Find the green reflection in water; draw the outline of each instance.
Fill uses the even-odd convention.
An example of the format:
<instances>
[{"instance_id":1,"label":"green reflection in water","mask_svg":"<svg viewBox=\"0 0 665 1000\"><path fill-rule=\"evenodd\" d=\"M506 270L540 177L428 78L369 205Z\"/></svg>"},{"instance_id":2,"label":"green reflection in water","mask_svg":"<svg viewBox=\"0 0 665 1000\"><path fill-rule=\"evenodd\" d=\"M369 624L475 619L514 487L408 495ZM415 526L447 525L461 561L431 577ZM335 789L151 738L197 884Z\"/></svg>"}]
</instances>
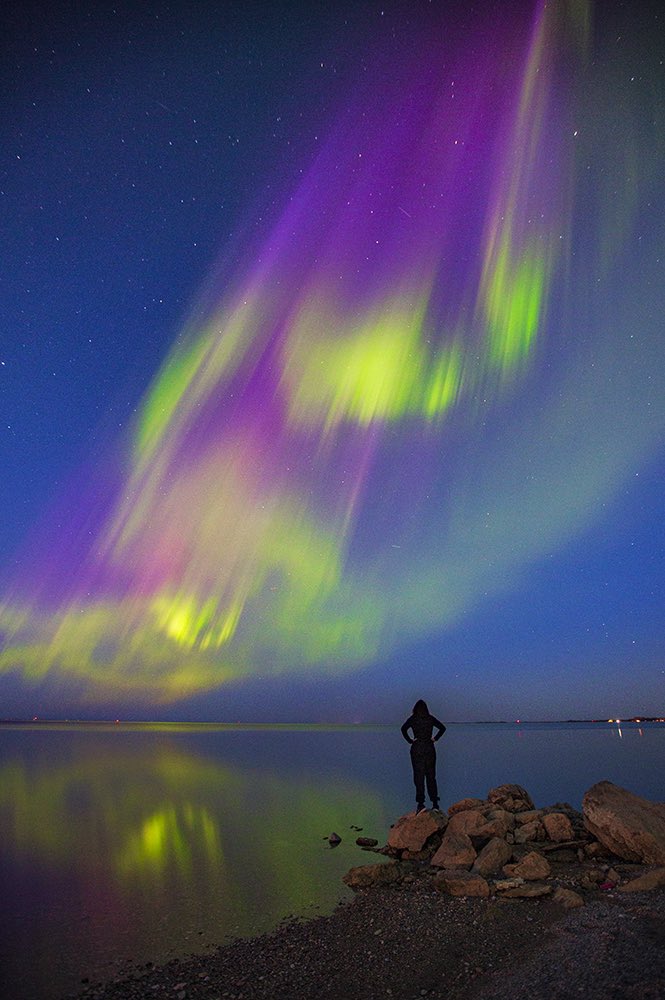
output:
<instances>
[{"instance_id":1,"label":"green reflection in water","mask_svg":"<svg viewBox=\"0 0 665 1000\"><path fill-rule=\"evenodd\" d=\"M301 912L314 902L328 908L344 893L338 877L350 864L361 863L365 855L327 851L322 838L336 828L343 834L353 822L381 831L386 823L380 802L370 789L333 774L324 781L311 775L245 767L198 756L167 740L125 749L114 740L101 745L76 741L64 754L32 751L29 760L16 755L0 766L0 833L3 855L25 871L36 867L72 881L71 903L59 898L58 908L71 907L62 920L78 926L77 934L92 934L92 930L81 930L80 900L85 898L114 916L95 928L95 948L112 952L127 945L114 940L123 914L131 915L133 955L137 958L160 957L166 949L187 950L230 933L241 934L269 928L288 913Z\"/></svg>"},{"instance_id":2,"label":"green reflection in water","mask_svg":"<svg viewBox=\"0 0 665 1000\"><path fill-rule=\"evenodd\" d=\"M183 876L191 876L195 866L197 848L201 850L209 864L221 867L223 860L218 823L207 809L188 803L178 807L171 804L146 818L138 830L131 834L118 860L118 871L123 877L163 880L169 869L176 868Z\"/></svg>"}]
</instances>

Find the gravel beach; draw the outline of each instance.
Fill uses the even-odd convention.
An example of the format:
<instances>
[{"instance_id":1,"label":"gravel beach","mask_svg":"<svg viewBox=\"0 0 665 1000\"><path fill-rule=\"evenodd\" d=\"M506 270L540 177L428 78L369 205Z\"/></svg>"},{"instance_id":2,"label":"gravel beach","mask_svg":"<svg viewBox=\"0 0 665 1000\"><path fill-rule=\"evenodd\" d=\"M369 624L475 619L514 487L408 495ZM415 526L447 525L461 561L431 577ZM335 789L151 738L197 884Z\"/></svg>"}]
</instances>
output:
<instances>
[{"instance_id":1,"label":"gravel beach","mask_svg":"<svg viewBox=\"0 0 665 1000\"><path fill-rule=\"evenodd\" d=\"M327 1000L346 997L361 1000L412 1000L426 996L435 1000L552 1000L579 995L589 1000L617 998L665 999L665 890L628 894L617 892L589 893L584 907L568 912L549 899L455 899L434 890L429 879L422 878L406 885L361 891L329 916L285 923L268 935L236 941L210 954L171 961L165 965L134 969L132 976L104 984L88 984L79 996L91 1000L131 1000L135 998L172 997L182 1000Z\"/></svg>"}]
</instances>

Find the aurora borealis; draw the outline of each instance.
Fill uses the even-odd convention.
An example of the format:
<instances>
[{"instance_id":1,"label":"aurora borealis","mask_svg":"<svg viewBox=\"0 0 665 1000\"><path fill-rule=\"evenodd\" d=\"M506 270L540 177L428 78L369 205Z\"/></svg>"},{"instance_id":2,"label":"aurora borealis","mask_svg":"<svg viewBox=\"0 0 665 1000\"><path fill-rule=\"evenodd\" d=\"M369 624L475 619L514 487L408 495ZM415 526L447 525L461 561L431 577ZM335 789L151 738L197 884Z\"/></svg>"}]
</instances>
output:
<instances>
[{"instance_id":1,"label":"aurora borealis","mask_svg":"<svg viewBox=\"0 0 665 1000\"><path fill-rule=\"evenodd\" d=\"M6 467L12 469L3 518L11 524L18 496L28 492L39 526L10 529L0 608L0 687L13 711L115 711L347 719L390 716L415 687L462 715L602 715L661 710L665 681L662 636L663 539L661 478L665 456L663 109L662 23L649 5L596 7L581 0L432 9L429 4L311 13L302 20L288 4L264 26L232 7L195 29L188 17L171 14L162 34L126 12L109 35L106 87L88 112L69 117L76 87L95 92L85 46L64 33L53 51L71 54L70 63L35 59L15 99L15 122L27 115L20 95L38 95L56 121L50 141L84 146L96 171L67 201L67 220L104 195L110 266L96 265L89 227L71 224L69 285L58 292L83 312L103 287L131 287L136 271L128 248L170 197L194 187L204 206L189 209L153 238L171 276L144 275L145 290L172 289L171 321L140 326L135 296L79 324L80 338L98 344L39 430L54 449L55 477L70 482L37 503L39 478L20 457L20 427L36 397L22 389L19 357L28 337L46 333L20 324L21 308L47 317L53 307L44 287L39 309L20 269L10 298L17 303L0 375L9 393ZM229 108L247 85L247 132L290 107L294 142L270 164L256 135L244 154L230 135L198 124ZM70 410L93 430L88 384L97 385L98 409L111 409L116 391L132 414L104 448L82 447L57 419ZM11 205L32 190L54 219L60 209L37 165L48 138L27 140L19 127L13 170L29 171L7 185ZM134 161L114 168L102 157L100 106ZM123 47L129 37L157 53L131 62L132 108L113 95L124 83ZM345 54L337 78L306 92L311 75L326 69L325 49ZM99 390L102 366L111 357L130 385ZM153 196L154 148L177 147ZM208 258L190 260L196 229L207 232ZM205 91L210 66L221 66L222 85ZM274 30L292 46L270 57ZM142 201L127 194L137 175L146 186ZM99 10L93 26L104 34L110 14Z\"/></svg>"}]
</instances>

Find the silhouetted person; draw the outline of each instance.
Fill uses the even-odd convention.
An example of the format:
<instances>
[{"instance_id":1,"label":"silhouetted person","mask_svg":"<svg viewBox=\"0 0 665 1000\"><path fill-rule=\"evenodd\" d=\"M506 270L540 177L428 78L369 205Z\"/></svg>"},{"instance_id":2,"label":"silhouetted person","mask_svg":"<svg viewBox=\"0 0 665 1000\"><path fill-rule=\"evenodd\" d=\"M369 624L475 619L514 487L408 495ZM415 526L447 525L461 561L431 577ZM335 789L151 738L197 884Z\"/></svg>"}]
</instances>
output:
<instances>
[{"instance_id":1,"label":"silhouetted person","mask_svg":"<svg viewBox=\"0 0 665 1000\"><path fill-rule=\"evenodd\" d=\"M411 746L410 752L417 803L416 814L425 809L425 782L432 804L432 808L439 809L438 792L436 777L436 753L434 744L444 733L446 727L430 713L424 700L420 699L414 705L412 714L401 727L401 732L404 738ZM413 739L407 734L410 728L413 734ZM435 726L438 732L433 736Z\"/></svg>"}]
</instances>

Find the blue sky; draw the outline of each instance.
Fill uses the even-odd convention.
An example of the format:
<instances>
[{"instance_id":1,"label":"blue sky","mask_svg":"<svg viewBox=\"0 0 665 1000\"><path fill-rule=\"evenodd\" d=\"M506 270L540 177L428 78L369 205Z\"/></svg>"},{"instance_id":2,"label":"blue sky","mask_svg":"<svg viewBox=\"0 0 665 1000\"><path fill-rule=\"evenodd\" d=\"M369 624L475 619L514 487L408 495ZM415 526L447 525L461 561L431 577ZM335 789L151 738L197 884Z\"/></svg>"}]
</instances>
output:
<instances>
[{"instance_id":1,"label":"blue sky","mask_svg":"<svg viewBox=\"0 0 665 1000\"><path fill-rule=\"evenodd\" d=\"M393 547L383 579L365 568L368 604L385 614L375 652L349 664L322 656L290 669L283 650L260 637L260 653L224 684L207 683L168 702L111 686L102 694L62 661L31 680L15 655L0 671L0 716L104 716L390 722L422 695L454 719L596 717L662 712L665 689L663 644L665 419L663 108L662 18L653 4L597 4L587 58L554 66L543 162L559 128L576 127L568 176L558 166L533 173L528 198L566 219L565 256L553 271L548 309L533 356L515 384L485 404L480 391L429 442L408 428L379 454L345 559L356 570L367 552ZM335 164L334 140L340 117L371 115L378 94L433 86L432 52L440 45L442 82L453 65L466 109L480 101L483 46L495 38L492 56L501 65L500 39L535 16L538 4L447 5L445 11L428 4L226 4L216 10L177 3L35 10L12 4L3 12L3 85L9 96L3 116L0 197L3 208L0 359L2 489L0 493L0 604L12 610L27 578L38 584L40 554L65 544L55 564L66 588L81 568L66 557L70 514L82 483L96 482L98 504L112 506L123 492L129 446L148 391L175 343L224 296L228 275L252 274L257 255L308 175L321 185ZM446 234L458 267L473 245ZM410 69L425 37L424 81ZM470 196L459 211L473 218L485 207ZM394 541L411 514L419 529ZM1 632L6 649L16 641L8 625ZM468 192L483 191L482 178L474 178ZM499 84L510 94L509 71Z\"/></svg>"}]
</instances>

